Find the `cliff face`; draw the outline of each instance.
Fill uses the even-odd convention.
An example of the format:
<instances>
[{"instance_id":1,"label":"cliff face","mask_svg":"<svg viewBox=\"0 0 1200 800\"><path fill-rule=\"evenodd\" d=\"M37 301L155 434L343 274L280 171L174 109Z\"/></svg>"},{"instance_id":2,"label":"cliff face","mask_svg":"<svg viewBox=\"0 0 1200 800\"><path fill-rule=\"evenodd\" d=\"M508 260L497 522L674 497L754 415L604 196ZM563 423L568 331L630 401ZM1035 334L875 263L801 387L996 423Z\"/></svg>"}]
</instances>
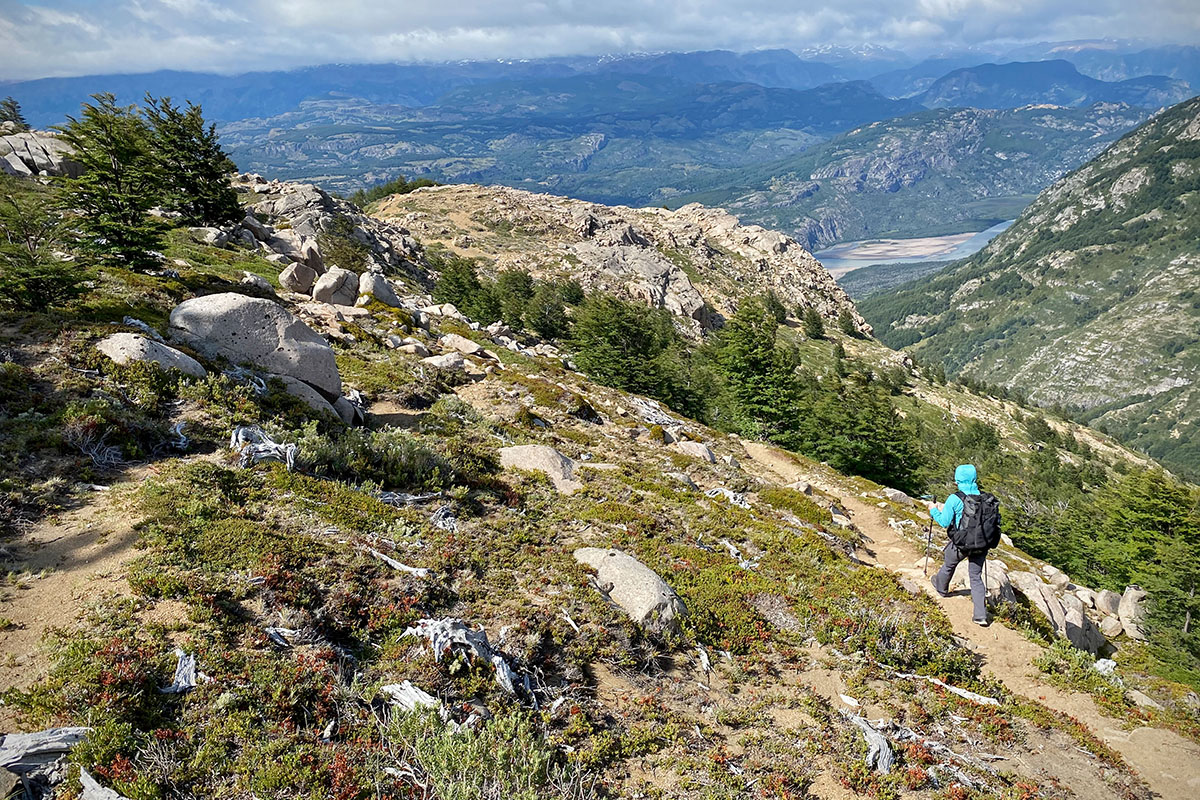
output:
<instances>
[{"instance_id":1,"label":"cliff face","mask_svg":"<svg viewBox=\"0 0 1200 800\"><path fill-rule=\"evenodd\" d=\"M384 200L374 212L378 217L399 223L428 245L432 242L465 256L477 257L497 270L520 268L539 276L575 277L587 287L599 287L642 300L689 319L694 328L710 327L736 310L739 298L771 289L791 312L812 307L831 321L847 309L861 332L872 332L849 298L828 273L794 238L754 225L744 225L728 212L693 204L677 210L607 206L502 187L455 185L420 190Z\"/></svg>"},{"instance_id":2,"label":"cliff face","mask_svg":"<svg viewBox=\"0 0 1200 800\"><path fill-rule=\"evenodd\" d=\"M864 306L891 346L909 346L916 355L986 381L1024 389L1035 401L1083 407L1094 421L1105 424L1169 463L1193 468L1200 463L1200 439L1194 431L1200 412L1200 261L1195 248L1200 229L1200 97L1174 107L1119 141L1098 157L1043 192L1014 225L977 256L891 296L872 298Z\"/></svg>"}]
</instances>

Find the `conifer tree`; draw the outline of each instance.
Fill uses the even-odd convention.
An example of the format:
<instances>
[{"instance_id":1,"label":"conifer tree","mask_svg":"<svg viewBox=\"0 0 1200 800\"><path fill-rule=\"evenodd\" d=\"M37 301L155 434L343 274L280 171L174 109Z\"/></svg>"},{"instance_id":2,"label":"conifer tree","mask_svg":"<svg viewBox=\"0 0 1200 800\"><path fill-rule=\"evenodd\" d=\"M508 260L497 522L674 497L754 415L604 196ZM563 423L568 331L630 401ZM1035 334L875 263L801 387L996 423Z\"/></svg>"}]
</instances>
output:
<instances>
[{"instance_id":1,"label":"conifer tree","mask_svg":"<svg viewBox=\"0 0 1200 800\"><path fill-rule=\"evenodd\" d=\"M217 226L241 220L244 213L230 184L230 177L237 167L222 149L214 125L206 125L200 107L188 102L186 110L173 105L169 97L157 98L147 95L145 114L150 126L150 139L156 165L163 181L162 204L166 209L179 212L187 225Z\"/></svg>"},{"instance_id":2,"label":"conifer tree","mask_svg":"<svg viewBox=\"0 0 1200 800\"><path fill-rule=\"evenodd\" d=\"M29 186L21 185L16 179L0 176L0 307L39 311L62 304L83 292L83 282L87 276L87 271L76 262L61 259L57 252L69 245L70 227L50 190L35 184Z\"/></svg>"},{"instance_id":3,"label":"conifer tree","mask_svg":"<svg viewBox=\"0 0 1200 800\"><path fill-rule=\"evenodd\" d=\"M844 333L855 338L859 338L860 334L856 326L852 315L848 309L843 308L839 314L837 322L839 329Z\"/></svg>"},{"instance_id":4,"label":"conifer tree","mask_svg":"<svg viewBox=\"0 0 1200 800\"><path fill-rule=\"evenodd\" d=\"M561 338L569 333L569 320L566 314L564 302L557 286L547 283L541 283L524 308L524 317L526 325L539 335L551 339Z\"/></svg>"},{"instance_id":5,"label":"conifer tree","mask_svg":"<svg viewBox=\"0 0 1200 800\"><path fill-rule=\"evenodd\" d=\"M0 123L5 122L12 122L19 132L29 131L30 127L23 116L19 103L13 97L9 96L0 101Z\"/></svg>"},{"instance_id":6,"label":"conifer tree","mask_svg":"<svg viewBox=\"0 0 1200 800\"><path fill-rule=\"evenodd\" d=\"M815 309L810 307L805 309L803 313L803 331L805 336L810 339L823 339L825 336L825 330L823 321L820 315Z\"/></svg>"},{"instance_id":7,"label":"conifer tree","mask_svg":"<svg viewBox=\"0 0 1200 800\"><path fill-rule=\"evenodd\" d=\"M80 228L84 235L79 246L106 266L122 266L133 269L148 269L159 263L154 251L160 248L162 234L160 226L147 213L160 199L160 180L152 153L149 130L135 106L118 106L112 93L93 94L94 104L84 102L80 118L68 117L69 123L61 128L62 139L74 150L73 159L85 167L82 174L65 182L66 203L79 214Z\"/></svg>"}]
</instances>

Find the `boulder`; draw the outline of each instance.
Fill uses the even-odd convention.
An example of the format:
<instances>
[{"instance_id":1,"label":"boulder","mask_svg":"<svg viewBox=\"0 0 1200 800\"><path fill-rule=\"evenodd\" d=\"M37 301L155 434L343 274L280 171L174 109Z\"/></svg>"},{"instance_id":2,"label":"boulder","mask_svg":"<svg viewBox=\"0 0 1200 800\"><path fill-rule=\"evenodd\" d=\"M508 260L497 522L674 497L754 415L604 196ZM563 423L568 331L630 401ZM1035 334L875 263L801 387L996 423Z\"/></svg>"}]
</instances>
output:
<instances>
[{"instance_id":1,"label":"boulder","mask_svg":"<svg viewBox=\"0 0 1200 800\"><path fill-rule=\"evenodd\" d=\"M461 353L455 352L440 355L427 357L422 359L422 363L438 369L461 370L465 369L466 364L465 359Z\"/></svg>"},{"instance_id":2,"label":"boulder","mask_svg":"<svg viewBox=\"0 0 1200 800\"><path fill-rule=\"evenodd\" d=\"M71 158L73 151L70 145L50 131L11 131L0 137L0 166L4 171L15 175L28 176L32 175L77 177L84 172L83 165Z\"/></svg>"},{"instance_id":3,"label":"boulder","mask_svg":"<svg viewBox=\"0 0 1200 800\"><path fill-rule=\"evenodd\" d=\"M419 342L410 342L396 345L395 348L402 352L424 358L430 357L430 350L423 344Z\"/></svg>"},{"instance_id":4,"label":"boulder","mask_svg":"<svg viewBox=\"0 0 1200 800\"><path fill-rule=\"evenodd\" d=\"M318 278L313 286L312 295L314 300L336 305L353 306L358 296L359 276L353 272L335 267L330 269Z\"/></svg>"},{"instance_id":5,"label":"boulder","mask_svg":"<svg viewBox=\"0 0 1200 800\"><path fill-rule=\"evenodd\" d=\"M1143 627L1145 612L1145 602L1147 594L1139 585L1128 586L1121 598L1118 609L1118 616L1125 633L1131 638L1139 640L1145 639Z\"/></svg>"},{"instance_id":6,"label":"boulder","mask_svg":"<svg viewBox=\"0 0 1200 800\"><path fill-rule=\"evenodd\" d=\"M1083 602L1073 594L1068 594L1061 599L1065 612L1065 634L1074 646L1089 653L1094 654L1098 653L1107 643L1105 638L1099 629L1086 614Z\"/></svg>"},{"instance_id":7,"label":"boulder","mask_svg":"<svg viewBox=\"0 0 1200 800\"><path fill-rule=\"evenodd\" d=\"M1011 584L1015 591L1026 597L1036 609L1046 617L1058 635L1066 635L1066 610L1051 586L1043 582L1039 576L1031 572L1013 571L1007 574Z\"/></svg>"},{"instance_id":8,"label":"boulder","mask_svg":"<svg viewBox=\"0 0 1200 800\"><path fill-rule=\"evenodd\" d=\"M699 491L699 487L695 483L689 476L681 472L670 472L665 475L675 480L682 484L687 488L694 491Z\"/></svg>"},{"instance_id":9,"label":"boulder","mask_svg":"<svg viewBox=\"0 0 1200 800\"><path fill-rule=\"evenodd\" d=\"M115 333L96 343L96 349L118 364L125 364L136 361L156 363L164 369L175 369L193 377L202 378L207 375L205 368L197 361L176 349L133 333Z\"/></svg>"},{"instance_id":10,"label":"boulder","mask_svg":"<svg viewBox=\"0 0 1200 800\"><path fill-rule=\"evenodd\" d=\"M191 234L200 241L208 245L216 247L223 247L229 240L228 234L219 228L211 227L194 227L189 229Z\"/></svg>"},{"instance_id":11,"label":"boulder","mask_svg":"<svg viewBox=\"0 0 1200 800\"><path fill-rule=\"evenodd\" d=\"M795 482L788 484L786 488L792 489L800 492L811 497L815 493L812 486L809 482L803 481L795 481Z\"/></svg>"},{"instance_id":12,"label":"boulder","mask_svg":"<svg viewBox=\"0 0 1200 800\"><path fill-rule=\"evenodd\" d=\"M1057 591L1065 591L1070 584L1070 577L1053 566L1047 565L1043 567L1043 571L1051 584Z\"/></svg>"},{"instance_id":13,"label":"boulder","mask_svg":"<svg viewBox=\"0 0 1200 800\"><path fill-rule=\"evenodd\" d=\"M988 599L992 602L1015 602L1016 596L1008 574L1005 562L989 558L986 562L986 586ZM959 589L969 590L969 562L965 559L959 563L952 577L948 588L953 591Z\"/></svg>"},{"instance_id":14,"label":"boulder","mask_svg":"<svg viewBox=\"0 0 1200 800\"><path fill-rule=\"evenodd\" d=\"M892 502L903 505L910 505L913 501L906 493L900 490L884 487L881 492L885 498Z\"/></svg>"},{"instance_id":15,"label":"boulder","mask_svg":"<svg viewBox=\"0 0 1200 800\"><path fill-rule=\"evenodd\" d=\"M359 425L362 421L362 413L359 408L347 398L343 396L336 399L333 405L333 410L347 426Z\"/></svg>"},{"instance_id":16,"label":"boulder","mask_svg":"<svg viewBox=\"0 0 1200 800\"><path fill-rule=\"evenodd\" d=\"M438 344L445 350L452 350L467 355L485 356L484 348L474 341L460 335L451 333L445 335L440 338Z\"/></svg>"},{"instance_id":17,"label":"boulder","mask_svg":"<svg viewBox=\"0 0 1200 800\"><path fill-rule=\"evenodd\" d=\"M1095 603L1096 597L1094 592L1087 588L1080 587L1076 589L1074 593L1080 600L1086 608L1095 608Z\"/></svg>"},{"instance_id":18,"label":"boulder","mask_svg":"<svg viewBox=\"0 0 1200 800\"><path fill-rule=\"evenodd\" d=\"M1115 617L1118 615L1121 598L1120 594L1107 589L1102 589L1095 595L1095 606L1097 610L1106 615Z\"/></svg>"},{"instance_id":19,"label":"boulder","mask_svg":"<svg viewBox=\"0 0 1200 800\"><path fill-rule=\"evenodd\" d=\"M389 282L380 273L366 272L359 277L358 294L370 296L381 303L396 308L401 307L401 302Z\"/></svg>"},{"instance_id":20,"label":"boulder","mask_svg":"<svg viewBox=\"0 0 1200 800\"><path fill-rule=\"evenodd\" d=\"M247 271L243 271L240 283L241 284L269 294L274 294L274 289L270 283L262 276Z\"/></svg>"},{"instance_id":21,"label":"boulder","mask_svg":"<svg viewBox=\"0 0 1200 800\"><path fill-rule=\"evenodd\" d=\"M223 293L186 300L170 313L169 330L172 337L184 342L207 356L224 358L234 364L250 363L268 372L289 376L305 382L331 397L341 396L341 381L333 351L322 337L285 309L270 300L233 293Z\"/></svg>"},{"instance_id":22,"label":"boulder","mask_svg":"<svg viewBox=\"0 0 1200 800\"><path fill-rule=\"evenodd\" d=\"M499 452L501 467L541 472L549 477L556 490L568 495L582 488L582 483L575 479L575 462L551 447L543 445L520 445L502 448Z\"/></svg>"},{"instance_id":23,"label":"boulder","mask_svg":"<svg viewBox=\"0 0 1200 800\"><path fill-rule=\"evenodd\" d=\"M1126 695L1137 707L1152 710L1162 710L1163 706L1152 698L1139 690L1135 689L1131 689L1126 691Z\"/></svg>"},{"instance_id":24,"label":"boulder","mask_svg":"<svg viewBox=\"0 0 1200 800\"><path fill-rule=\"evenodd\" d=\"M679 619L688 613L683 601L659 575L631 555L618 550L588 547L578 549L573 553L575 560L596 570L596 582L612 601L628 614L634 622L651 631L679 633Z\"/></svg>"},{"instance_id":25,"label":"boulder","mask_svg":"<svg viewBox=\"0 0 1200 800\"><path fill-rule=\"evenodd\" d=\"M1112 640L1123 633L1123 627L1118 617L1114 616L1106 616L1101 619L1098 627L1100 631L1106 638Z\"/></svg>"},{"instance_id":26,"label":"boulder","mask_svg":"<svg viewBox=\"0 0 1200 800\"><path fill-rule=\"evenodd\" d=\"M338 416L336 409L321 393L306 383L290 376L274 374L267 376L281 380L287 393L303 401L319 414Z\"/></svg>"},{"instance_id":27,"label":"boulder","mask_svg":"<svg viewBox=\"0 0 1200 800\"><path fill-rule=\"evenodd\" d=\"M279 275L280 285L286 290L302 294L309 294L317 277L317 272L305 264L293 263L282 271Z\"/></svg>"},{"instance_id":28,"label":"boulder","mask_svg":"<svg viewBox=\"0 0 1200 800\"><path fill-rule=\"evenodd\" d=\"M325 270L323 258L316 240L310 238L306 238L302 241L300 249L304 264L318 274L323 274Z\"/></svg>"},{"instance_id":29,"label":"boulder","mask_svg":"<svg viewBox=\"0 0 1200 800\"><path fill-rule=\"evenodd\" d=\"M701 442L691 441L680 441L671 446L683 454L702 459L710 463L716 463L715 455L707 445Z\"/></svg>"},{"instance_id":30,"label":"boulder","mask_svg":"<svg viewBox=\"0 0 1200 800\"><path fill-rule=\"evenodd\" d=\"M242 227L250 232L258 241L268 241L274 230L259 220L253 214L247 213L242 221Z\"/></svg>"}]
</instances>

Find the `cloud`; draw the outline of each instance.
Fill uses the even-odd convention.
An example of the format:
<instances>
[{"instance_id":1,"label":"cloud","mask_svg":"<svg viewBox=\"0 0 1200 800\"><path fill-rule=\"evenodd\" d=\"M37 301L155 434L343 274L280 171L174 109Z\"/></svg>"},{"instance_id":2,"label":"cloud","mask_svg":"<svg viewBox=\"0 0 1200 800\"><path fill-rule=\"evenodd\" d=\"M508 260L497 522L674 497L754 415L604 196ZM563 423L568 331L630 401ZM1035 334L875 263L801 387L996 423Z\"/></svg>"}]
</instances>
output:
<instances>
[{"instance_id":1,"label":"cloud","mask_svg":"<svg viewBox=\"0 0 1200 800\"><path fill-rule=\"evenodd\" d=\"M277 69L331 62L433 61L722 48L742 50L776 46L799 50L809 47L873 43L921 53L994 43L1113 37L1192 43L1200 41L1200 15L1195 13L1195 0L1151 0L1133 5L1124 0L731 0L501 0L135 0L0 0L0 78L11 79L173 68L231 73L253 69Z\"/></svg>"}]
</instances>

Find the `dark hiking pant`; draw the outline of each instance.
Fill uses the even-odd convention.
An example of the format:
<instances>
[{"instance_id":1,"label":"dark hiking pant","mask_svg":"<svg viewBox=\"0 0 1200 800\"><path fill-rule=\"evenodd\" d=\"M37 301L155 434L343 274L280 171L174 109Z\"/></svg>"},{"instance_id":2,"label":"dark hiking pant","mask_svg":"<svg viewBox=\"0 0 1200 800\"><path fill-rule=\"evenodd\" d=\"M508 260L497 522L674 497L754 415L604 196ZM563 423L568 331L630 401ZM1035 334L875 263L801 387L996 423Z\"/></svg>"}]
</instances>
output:
<instances>
[{"instance_id":1,"label":"dark hiking pant","mask_svg":"<svg viewBox=\"0 0 1200 800\"><path fill-rule=\"evenodd\" d=\"M983 552L964 554L951 542L947 542L944 552L944 564L931 581L939 593L946 594L951 580L959 563L965 558L969 560L968 569L970 589L973 603L974 619L983 620L987 618L986 597L986 587L983 580L983 571L987 553Z\"/></svg>"}]
</instances>

